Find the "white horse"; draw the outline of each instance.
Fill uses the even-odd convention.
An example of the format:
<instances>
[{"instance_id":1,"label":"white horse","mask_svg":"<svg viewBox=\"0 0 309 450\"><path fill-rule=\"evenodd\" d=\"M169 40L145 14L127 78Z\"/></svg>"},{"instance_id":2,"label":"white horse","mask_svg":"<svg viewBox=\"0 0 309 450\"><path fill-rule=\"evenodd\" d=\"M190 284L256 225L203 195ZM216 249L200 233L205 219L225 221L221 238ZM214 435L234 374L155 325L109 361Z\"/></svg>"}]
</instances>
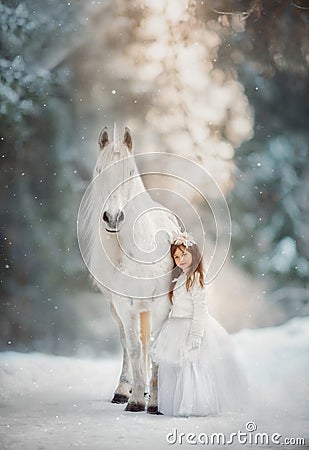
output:
<instances>
[{"instance_id":1,"label":"white horse","mask_svg":"<svg viewBox=\"0 0 309 450\"><path fill-rule=\"evenodd\" d=\"M172 238L181 232L176 216L161 205L153 201L146 190L139 173L132 151L132 139L129 129L125 128L123 140L119 140L116 126L112 143L106 128L100 133L99 140L100 153L95 166L92 182L84 195L79 212L78 225L78 234L81 251L85 261L97 285L104 295L109 298L111 311L119 327L121 341L123 348L123 361L119 382L112 399L114 403L127 403L125 411L142 411L146 409L145 391L147 384L148 363L147 342L150 336L160 329L170 310L170 305L167 294L170 286L171 272L173 265L170 253L170 243ZM150 392L147 413L157 414L157 366L152 362L152 372L149 386Z\"/></svg>"}]
</instances>

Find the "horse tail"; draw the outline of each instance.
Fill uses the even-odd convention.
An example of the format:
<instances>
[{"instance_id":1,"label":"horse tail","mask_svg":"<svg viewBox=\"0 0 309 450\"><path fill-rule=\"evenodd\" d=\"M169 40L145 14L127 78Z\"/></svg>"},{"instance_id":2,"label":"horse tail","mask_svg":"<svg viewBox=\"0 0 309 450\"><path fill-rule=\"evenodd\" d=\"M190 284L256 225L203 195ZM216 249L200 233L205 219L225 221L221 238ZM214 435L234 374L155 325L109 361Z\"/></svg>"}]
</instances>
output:
<instances>
[{"instance_id":1,"label":"horse tail","mask_svg":"<svg viewBox=\"0 0 309 450\"><path fill-rule=\"evenodd\" d=\"M149 370L150 370L149 363L148 353L147 348L150 336L150 312L148 311L144 311L140 313L140 333L142 345L143 357L145 372L148 380Z\"/></svg>"}]
</instances>

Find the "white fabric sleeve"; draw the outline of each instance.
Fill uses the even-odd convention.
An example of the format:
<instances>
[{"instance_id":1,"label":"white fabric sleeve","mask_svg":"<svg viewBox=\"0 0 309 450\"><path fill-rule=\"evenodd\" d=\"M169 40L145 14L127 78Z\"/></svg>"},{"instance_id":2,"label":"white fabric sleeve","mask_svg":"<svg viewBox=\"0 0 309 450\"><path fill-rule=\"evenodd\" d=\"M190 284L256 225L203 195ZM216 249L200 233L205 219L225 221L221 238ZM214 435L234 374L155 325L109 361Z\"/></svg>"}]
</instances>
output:
<instances>
[{"instance_id":1,"label":"white fabric sleeve","mask_svg":"<svg viewBox=\"0 0 309 450\"><path fill-rule=\"evenodd\" d=\"M189 334L203 337L206 317L208 313L207 294L206 286L201 287L198 279L196 279L192 287L192 294L193 310L192 321Z\"/></svg>"}]
</instances>

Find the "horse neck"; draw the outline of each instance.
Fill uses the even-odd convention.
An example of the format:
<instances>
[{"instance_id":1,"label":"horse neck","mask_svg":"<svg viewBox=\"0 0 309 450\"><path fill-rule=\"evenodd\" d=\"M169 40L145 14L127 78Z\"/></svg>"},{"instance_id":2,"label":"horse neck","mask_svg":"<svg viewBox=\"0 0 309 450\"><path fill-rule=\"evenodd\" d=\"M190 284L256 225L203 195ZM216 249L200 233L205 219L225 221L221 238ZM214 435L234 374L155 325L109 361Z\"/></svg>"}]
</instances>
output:
<instances>
[{"instance_id":1,"label":"horse neck","mask_svg":"<svg viewBox=\"0 0 309 450\"><path fill-rule=\"evenodd\" d=\"M145 251L150 251L154 246L154 241L157 229L156 223L153 220L151 210L155 204L144 186L142 182L140 183L136 183L134 194L131 190L130 208L125 212L128 216L119 233L119 241L122 248L126 248L129 252L131 256L139 255L141 247Z\"/></svg>"},{"instance_id":2,"label":"horse neck","mask_svg":"<svg viewBox=\"0 0 309 450\"><path fill-rule=\"evenodd\" d=\"M131 195L136 195L142 193L146 196L146 195L151 199L150 195L148 193L142 180L140 175L138 176L137 176L131 180Z\"/></svg>"}]
</instances>

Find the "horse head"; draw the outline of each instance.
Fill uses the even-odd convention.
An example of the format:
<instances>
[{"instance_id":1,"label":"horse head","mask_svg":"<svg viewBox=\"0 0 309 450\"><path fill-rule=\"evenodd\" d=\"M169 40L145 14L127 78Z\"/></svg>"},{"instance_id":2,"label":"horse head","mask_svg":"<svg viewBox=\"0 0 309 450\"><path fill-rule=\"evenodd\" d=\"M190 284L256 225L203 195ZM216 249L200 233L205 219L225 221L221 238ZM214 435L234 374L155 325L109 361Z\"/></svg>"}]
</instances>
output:
<instances>
[{"instance_id":1,"label":"horse head","mask_svg":"<svg viewBox=\"0 0 309 450\"><path fill-rule=\"evenodd\" d=\"M100 152L94 171L94 176L98 178L99 195L103 195L104 200L101 213L101 220L107 232L111 233L115 233L119 232L125 219L125 215L124 208L130 197L131 184L129 182L137 171L133 156L132 157L133 141L130 131L126 126L122 141L119 137L117 128L115 123L114 128L113 139L111 140L106 127L101 131L98 141Z\"/></svg>"}]
</instances>

